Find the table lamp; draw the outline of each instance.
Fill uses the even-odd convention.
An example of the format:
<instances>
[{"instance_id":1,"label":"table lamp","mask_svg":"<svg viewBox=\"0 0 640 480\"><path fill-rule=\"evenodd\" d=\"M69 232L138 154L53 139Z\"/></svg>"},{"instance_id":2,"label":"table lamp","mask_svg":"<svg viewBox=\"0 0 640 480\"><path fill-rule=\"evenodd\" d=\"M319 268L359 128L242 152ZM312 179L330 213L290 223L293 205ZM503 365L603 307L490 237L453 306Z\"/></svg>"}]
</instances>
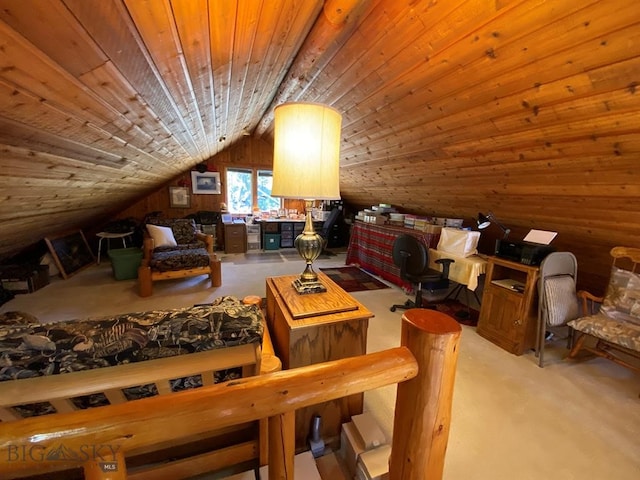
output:
<instances>
[{"instance_id":1,"label":"table lamp","mask_svg":"<svg viewBox=\"0 0 640 480\"><path fill-rule=\"evenodd\" d=\"M479 229L484 229L488 227L491 223L495 223L503 232L503 239L506 239L510 232L510 228L507 228L496 219L492 212L489 212L486 216L481 213L478 214L477 223Z\"/></svg>"},{"instance_id":2,"label":"table lamp","mask_svg":"<svg viewBox=\"0 0 640 480\"><path fill-rule=\"evenodd\" d=\"M325 240L313 230L312 208L315 200L331 200L340 198L339 183L339 161L341 126L341 114L336 110L325 105L310 103L285 103L275 108L274 112L275 122L272 197L303 199L305 203L305 224L303 232L295 240L294 246L306 263L305 271L292 284L299 294L325 292L326 288L319 280L311 265L322 252Z\"/></svg>"}]
</instances>

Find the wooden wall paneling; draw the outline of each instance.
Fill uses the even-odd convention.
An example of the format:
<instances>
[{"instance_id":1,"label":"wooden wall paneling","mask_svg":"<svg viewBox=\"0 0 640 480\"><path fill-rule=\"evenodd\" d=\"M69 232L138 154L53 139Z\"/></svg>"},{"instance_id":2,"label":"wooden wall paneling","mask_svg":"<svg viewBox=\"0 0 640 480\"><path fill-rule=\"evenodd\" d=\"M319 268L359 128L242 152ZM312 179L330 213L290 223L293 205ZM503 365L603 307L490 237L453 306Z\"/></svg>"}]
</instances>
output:
<instances>
[{"instance_id":1,"label":"wooden wall paneling","mask_svg":"<svg viewBox=\"0 0 640 480\"><path fill-rule=\"evenodd\" d=\"M175 160L187 158L189 154L179 142L173 137L169 128L142 99L121 74L119 70L109 61L97 68L81 76L80 80L89 88L98 95L118 113L104 128L112 134L121 136L149 154L153 154L156 161L160 162L169 170L180 171L180 164Z\"/></svg>"},{"instance_id":2,"label":"wooden wall paneling","mask_svg":"<svg viewBox=\"0 0 640 480\"><path fill-rule=\"evenodd\" d=\"M229 2L225 0L211 0L209 4L209 24L211 57L212 57L213 80L215 88L214 97L216 108L216 125L218 133L218 141L221 150L231 144L226 142L226 137L231 131L228 119L233 113L230 108L230 91L232 79L232 73L234 42L236 31L236 18L238 6L237 2Z\"/></svg>"},{"instance_id":3,"label":"wooden wall paneling","mask_svg":"<svg viewBox=\"0 0 640 480\"><path fill-rule=\"evenodd\" d=\"M180 39L181 48L188 73L188 79L196 101L196 107L200 116L203 129L203 139L206 143L206 156L213 156L219 151L218 144L218 135L214 97L214 88L211 54L211 42L209 34L209 2L205 0L173 0L171 6L175 23Z\"/></svg>"},{"instance_id":4,"label":"wooden wall paneling","mask_svg":"<svg viewBox=\"0 0 640 480\"><path fill-rule=\"evenodd\" d=\"M260 20L257 26L255 44L251 51L251 56L249 60L251 66L250 73L246 78L242 101L250 108L238 109L236 113L236 125L249 131L255 126L251 120L262 114L263 110L257 107L264 105L274 104L277 90L285 76L289 71L289 82L292 77L290 70L292 66L290 60L298 51L307 34L311 29L322 7L323 1L303 2L288 1L281 5L277 5L273 2L266 2L261 11ZM319 60L317 54L314 59ZM284 32L279 35L275 32Z\"/></svg>"},{"instance_id":5,"label":"wooden wall paneling","mask_svg":"<svg viewBox=\"0 0 640 480\"><path fill-rule=\"evenodd\" d=\"M469 107L469 101L476 101L479 99L494 99L497 93L503 97L506 90L505 84L509 81L500 75L499 93L487 89L487 82L478 82L483 78L482 75L498 78L498 74L504 73L504 70L510 70L516 73L521 83L526 83L530 87L533 83L529 75L521 69L513 68L510 64L520 61L521 55L517 55L522 48L521 44L515 44L513 54L501 53L500 62L492 62L496 65L500 65L503 70L497 72L492 64L488 70L486 63L491 63L483 53L479 58L480 66L476 71L471 70L469 77L465 76L460 76L457 70L452 71L450 81L444 81L437 84L451 90L460 89L459 85L464 81L465 98L468 99L465 103L453 102L453 105L458 104L458 108L465 107L465 109ZM434 86L429 85L428 93L438 100L438 104L430 105L431 108L426 109L432 116L442 112L443 109L451 110L451 99L446 92L434 90ZM429 67L431 70L429 74L430 78L437 78L438 74L437 72L438 68L452 70L450 65L457 65L460 60L456 54L454 63L452 58L446 62L439 61L438 57L434 56L431 60ZM527 46L527 54L531 55L530 51L536 48L545 53L554 52L553 55L557 55L558 48L536 41L532 46ZM592 58L593 46L585 44L584 58ZM420 101L416 99L416 95L408 95L404 97L408 103L407 107ZM477 92L469 91L468 78L473 78L478 88ZM545 70L557 76L558 66L554 65ZM561 51L572 47L566 42L557 44L561 46ZM596 36L601 34L601 30L592 30L588 32ZM551 35L550 31L546 38L551 38L555 39L558 35ZM375 145L371 142L369 145L370 150L375 151ZM405 126L399 123L398 128L406 131ZM580 36L580 40L584 45L585 36ZM566 62L563 58L560 67L565 66ZM504 52L506 45L502 45L500 51ZM390 104L397 108L399 104L395 102ZM410 117L410 121L415 122L415 117ZM416 78L422 78L415 71ZM468 51L476 51L463 46ZM469 68L469 65L465 65L465 70ZM572 50L572 55L575 56L575 51ZM385 90L385 94L388 94L388 90ZM478 51L482 54L482 49ZM576 67L570 67L575 70ZM496 38L500 38L499 34ZM538 72L536 73L540 79ZM445 106L448 102L449 106Z\"/></svg>"},{"instance_id":6,"label":"wooden wall paneling","mask_svg":"<svg viewBox=\"0 0 640 480\"><path fill-rule=\"evenodd\" d=\"M156 189L148 195L138 200L131 205L116 214L114 218L125 218L132 217L140 220L148 213L155 211L161 211L170 218L178 218L202 210L220 211L220 202L226 202L225 175L225 169L229 166L235 166L253 168L263 167L272 168L272 146L267 142L249 137L243 137L241 141L230 148L206 160L209 167L214 168L220 172L222 181L222 193L218 195L194 195L191 191L190 172L186 171L169 180L166 184ZM168 187L178 185L183 182L188 183L191 197L191 208L170 208Z\"/></svg>"},{"instance_id":7,"label":"wooden wall paneling","mask_svg":"<svg viewBox=\"0 0 640 480\"><path fill-rule=\"evenodd\" d=\"M69 157L75 160L95 165L98 157L101 164L117 168L122 168L122 157L111 152L107 152L74 142L68 139L32 127L24 124L0 117L0 143L23 148L32 151L41 151L62 157Z\"/></svg>"},{"instance_id":8,"label":"wooden wall paneling","mask_svg":"<svg viewBox=\"0 0 640 480\"><path fill-rule=\"evenodd\" d=\"M77 77L105 62L107 58L104 54L87 35L87 33L68 10L63 3L57 0L25 0L18 2L10 0L0 0L0 19L25 38L73 76ZM55 77L41 77L52 81ZM2 31L2 37L8 32ZM54 23L50 20L55 17Z\"/></svg>"},{"instance_id":9,"label":"wooden wall paneling","mask_svg":"<svg viewBox=\"0 0 640 480\"><path fill-rule=\"evenodd\" d=\"M157 118L161 118L171 128L171 133L190 155L197 156L198 149L188 129L173 100L168 93L166 86L150 57L125 6L120 2L87 2L83 0L64 0L65 4L97 43L115 66L150 107Z\"/></svg>"},{"instance_id":10,"label":"wooden wall paneling","mask_svg":"<svg viewBox=\"0 0 640 480\"><path fill-rule=\"evenodd\" d=\"M82 118L97 125L102 125L109 119L109 111L102 103L89 92L81 88L81 84L58 65L54 63L40 51L8 29L0 22L0 35L5 41L3 49L0 53L2 62L7 66L0 72L0 77L8 87L34 99L43 105L63 111L78 118ZM21 66L25 57L30 58L28 69Z\"/></svg>"},{"instance_id":11,"label":"wooden wall paneling","mask_svg":"<svg viewBox=\"0 0 640 480\"><path fill-rule=\"evenodd\" d=\"M364 99L358 94L360 102L370 99L387 88L387 83L415 66L416 42L428 43L430 38L435 37L439 34L430 30L436 22L460 7L466 2L439 2L430 4L425 18L420 18L419 13L414 10L413 15L407 16L402 4L398 3L391 5L380 2L373 6L371 13L365 17L368 21L360 27L342 48L340 57L350 58L349 62L330 62L319 76L318 88L333 93L333 97L328 97L329 101L341 98L341 102L348 101L349 92L365 92ZM389 31L403 31L389 43ZM326 95L324 91L317 91L316 95ZM367 84L366 88L360 85L364 80ZM371 112L363 110L363 116ZM361 75L364 71L370 75ZM378 88L371 88L374 83Z\"/></svg>"},{"instance_id":12,"label":"wooden wall paneling","mask_svg":"<svg viewBox=\"0 0 640 480\"><path fill-rule=\"evenodd\" d=\"M234 37L233 56L233 61L231 73L229 111L229 128L225 135L231 139L231 131L241 130L244 126L238 127L237 122L241 104L243 95L247 95L248 84L251 80L252 74L260 69L255 66L256 59L254 55L264 55L264 51L256 43L258 36L258 30L260 26L261 12L264 8L262 1L260 7L256 8L248 3L240 3L236 18L236 29ZM254 49L259 50L254 53Z\"/></svg>"},{"instance_id":13,"label":"wooden wall paneling","mask_svg":"<svg viewBox=\"0 0 640 480\"><path fill-rule=\"evenodd\" d=\"M124 0L128 11L132 17L139 35L152 60L153 66L158 72L159 79L164 85L177 112L182 118L186 128L185 134L189 134L192 138L192 143L197 146L197 152L190 152L195 156L206 156L210 153L204 128L184 57L183 50L173 16L172 8L168 0L141 1L137 0Z\"/></svg>"}]
</instances>

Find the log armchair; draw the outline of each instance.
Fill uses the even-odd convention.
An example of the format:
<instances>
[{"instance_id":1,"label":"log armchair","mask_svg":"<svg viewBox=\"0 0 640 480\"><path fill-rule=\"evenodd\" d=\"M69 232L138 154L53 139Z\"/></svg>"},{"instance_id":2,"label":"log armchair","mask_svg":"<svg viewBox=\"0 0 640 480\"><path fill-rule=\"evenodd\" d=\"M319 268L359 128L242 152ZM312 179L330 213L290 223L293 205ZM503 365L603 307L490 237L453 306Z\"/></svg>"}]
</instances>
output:
<instances>
[{"instance_id":1,"label":"log armchair","mask_svg":"<svg viewBox=\"0 0 640 480\"><path fill-rule=\"evenodd\" d=\"M214 252L214 239L212 235L207 235L197 231L195 221L191 219L168 219L154 218L147 221L143 247L143 260L138 272L139 295L143 297L150 296L153 291L153 282L161 280L207 275L211 280L212 286L219 286L221 282L221 272L220 261Z\"/></svg>"}]
</instances>

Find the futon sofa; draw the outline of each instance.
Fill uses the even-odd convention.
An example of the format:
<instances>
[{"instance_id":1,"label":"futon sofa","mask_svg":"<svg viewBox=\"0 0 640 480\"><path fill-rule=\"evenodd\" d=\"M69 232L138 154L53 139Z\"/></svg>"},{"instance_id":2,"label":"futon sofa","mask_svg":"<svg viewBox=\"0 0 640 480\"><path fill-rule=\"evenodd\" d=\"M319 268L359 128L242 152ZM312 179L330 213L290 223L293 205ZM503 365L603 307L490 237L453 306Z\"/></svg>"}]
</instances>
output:
<instances>
[{"instance_id":1,"label":"futon sofa","mask_svg":"<svg viewBox=\"0 0 640 480\"><path fill-rule=\"evenodd\" d=\"M149 396L164 395L238 378L279 370L281 365L274 352L259 305L244 303L234 297L227 296L216 299L212 304L176 309L129 313L107 317L41 324L24 314L0 315L0 428L10 428L11 423L27 417L49 415L135 401ZM241 425L233 435L228 429L222 434L213 427L209 438L185 438L183 454L178 461L187 462L190 454L201 455L205 445L234 449L227 439L232 438L239 443L256 442L254 452L261 452L260 441L265 441L266 423L261 422L259 430L256 425ZM141 453L148 457L150 452L133 452L131 465L141 465ZM43 465L38 473L55 471L55 463ZM156 452L154 462L172 463ZM175 444L167 455L177 461ZM63 476L50 478L73 478L65 472Z\"/></svg>"},{"instance_id":2,"label":"futon sofa","mask_svg":"<svg viewBox=\"0 0 640 480\"><path fill-rule=\"evenodd\" d=\"M197 231L195 221L191 219L173 219L151 218L147 222L143 246L143 259L138 271L139 294L144 297L152 295L154 281L204 275L208 275L211 280L212 286L219 286L221 282L221 265L214 252L214 239L212 235L207 235Z\"/></svg>"}]
</instances>

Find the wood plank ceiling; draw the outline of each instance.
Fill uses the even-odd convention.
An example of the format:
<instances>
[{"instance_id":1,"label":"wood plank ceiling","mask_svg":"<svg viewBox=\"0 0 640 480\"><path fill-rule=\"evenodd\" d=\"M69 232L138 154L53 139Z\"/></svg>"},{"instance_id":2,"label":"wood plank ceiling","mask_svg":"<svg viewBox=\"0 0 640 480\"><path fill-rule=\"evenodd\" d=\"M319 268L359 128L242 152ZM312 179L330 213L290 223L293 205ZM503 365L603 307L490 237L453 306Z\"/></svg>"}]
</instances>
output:
<instances>
[{"instance_id":1,"label":"wood plank ceiling","mask_svg":"<svg viewBox=\"0 0 640 480\"><path fill-rule=\"evenodd\" d=\"M271 141L273 107L286 101L314 101L332 105L344 114L340 186L344 200L358 207L385 202L416 213L469 218L490 209L505 223L524 233L530 228L560 231L560 246L579 243L583 258L607 253L611 244L637 245L640 223L638 156L640 149L640 10L633 0L410 0L0 0L0 257L49 234L86 225L135 201L184 171L230 147L247 135Z\"/></svg>"}]
</instances>

